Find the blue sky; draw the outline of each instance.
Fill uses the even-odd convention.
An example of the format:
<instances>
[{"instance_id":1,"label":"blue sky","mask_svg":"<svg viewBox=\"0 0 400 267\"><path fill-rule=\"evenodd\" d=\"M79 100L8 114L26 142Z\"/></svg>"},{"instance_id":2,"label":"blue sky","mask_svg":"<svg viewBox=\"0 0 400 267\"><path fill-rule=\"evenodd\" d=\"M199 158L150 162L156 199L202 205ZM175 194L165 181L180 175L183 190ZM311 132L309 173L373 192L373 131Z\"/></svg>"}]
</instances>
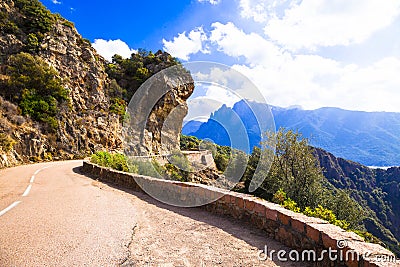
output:
<instances>
[{"instance_id":1,"label":"blue sky","mask_svg":"<svg viewBox=\"0 0 400 267\"><path fill-rule=\"evenodd\" d=\"M400 111L400 1L396 0L197 0L163 1L135 1L127 0L115 1L41 0L49 9L60 14L74 22L79 32L91 41L100 54L107 58L115 52L127 57L138 48L153 50L162 49L184 61L207 60L226 64L247 76L259 89L270 104L285 107L293 105L300 105L307 109L331 106L354 110L377 111ZM203 94L215 99L225 99L227 103L233 100L229 94L223 95L212 87L209 92Z\"/></svg>"}]
</instances>

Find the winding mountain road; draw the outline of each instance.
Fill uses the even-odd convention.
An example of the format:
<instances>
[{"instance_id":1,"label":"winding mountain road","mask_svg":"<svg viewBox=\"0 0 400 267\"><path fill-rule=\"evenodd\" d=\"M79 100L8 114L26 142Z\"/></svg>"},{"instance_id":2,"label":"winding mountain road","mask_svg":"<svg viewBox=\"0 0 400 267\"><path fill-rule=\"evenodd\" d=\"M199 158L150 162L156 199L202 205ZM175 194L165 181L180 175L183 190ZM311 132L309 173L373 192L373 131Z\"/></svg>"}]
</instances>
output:
<instances>
[{"instance_id":1,"label":"winding mountain road","mask_svg":"<svg viewBox=\"0 0 400 267\"><path fill-rule=\"evenodd\" d=\"M0 171L0 266L305 266L304 263L285 263L259 260L258 251L267 245L270 250L288 249L276 241L266 238L263 232L249 227L242 222L233 219L211 214L200 208L184 208L172 207L157 201L142 193L124 190L109 186L91 179L78 172L83 161L69 161L20 166Z\"/></svg>"}]
</instances>

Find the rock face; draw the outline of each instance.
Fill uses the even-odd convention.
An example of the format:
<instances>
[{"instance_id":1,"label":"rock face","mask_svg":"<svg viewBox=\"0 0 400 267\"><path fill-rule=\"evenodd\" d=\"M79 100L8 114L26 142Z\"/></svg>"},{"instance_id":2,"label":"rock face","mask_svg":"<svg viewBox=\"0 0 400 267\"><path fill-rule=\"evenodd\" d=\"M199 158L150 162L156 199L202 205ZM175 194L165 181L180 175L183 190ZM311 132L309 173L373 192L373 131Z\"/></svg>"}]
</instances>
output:
<instances>
[{"instance_id":1,"label":"rock face","mask_svg":"<svg viewBox=\"0 0 400 267\"><path fill-rule=\"evenodd\" d=\"M116 148L120 146L121 142L119 138L120 132L120 125L118 116L109 113L109 99L106 92L110 82L104 68L104 59L99 56L88 41L84 40L77 32L76 29L65 25L60 20L54 26L51 32L43 40L39 54L42 58L57 70L62 78L69 81L64 85L70 90L70 96L72 104L72 110L63 110L60 115L60 125L58 132L63 144L67 145L67 149L75 154L90 152L102 148Z\"/></svg>"},{"instance_id":2,"label":"rock face","mask_svg":"<svg viewBox=\"0 0 400 267\"><path fill-rule=\"evenodd\" d=\"M129 155L136 156L159 155L171 154L170 151L179 150L179 141L183 119L187 114L188 109L186 101L194 91L194 83L191 75L179 66L174 66L158 73L153 76L143 84L135 94L130 103L128 108L130 115L130 121L125 126L124 136L125 142L125 150Z\"/></svg>"},{"instance_id":3,"label":"rock face","mask_svg":"<svg viewBox=\"0 0 400 267\"><path fill-rule=\"evenodd\" d=\"M135 76L128 71L114 65L117 72L116 78L105 71L111 65L95 52L89 41L80 36L72 23L57 15L52 14L37 0L0 0L0 97L0 132L8 143L13 142L14 146L10 149L0 144L0 167L10 166L26 162L59 159L83 158L98 150L121 150L123 144L121 123L126 100L124 95L115 95L115 82L110 79L118 80L121 91L130 89L130 83L135 82ZM192 94L194 87L191 75L181 68L175 68L176 73L172 76L164 71L148 82L148 90L143 92L137 103L131 106L131 138L136 141L134 151L138 154L163 154L179 148L179 138L182 121L187 112L186 99ZM69 101L60 102L57 108L57 127L52 133L46 130L47 124L21 115L19 99L7 93L6 85L11 76L7 70L11 56L21 53L28 53L42 60L56 70L64 88L67 89ZM160 51L145 58L138 56L143 62L129 62L145 67L151 76L176 63L170 55ZM120 112L115 112L115 103L122 104L118 106Z\"/></svg>"},{"instance_id":4,"label":"rock face","mask_svg":"<svg viewBox=\"0 0 400 267\"><path fill-rule=\"evenodd\" d=\"M110 102L107 90L111 81L104 69L105 61L91 46L90 42L82 38L71 23L60 17L53 15L52 24L50 30L42 34L36 49L33 53L41 58L57 71L64 87L69 91L70 101L60 107L57 115L58 127L55 133L49 133L43 130L44 125L21 115L20 111L16 105L2 98L0 100L0 131L15 141L14 149L5 152L0 146L0 167L15 165L22 162L58 159L82 158L97 150L102 149L113 150L121 147L121 124L118 116L109 112ZM26 16L17 6L16 1L8 0L0 0L0 62L0 81L6 79L6 69L7 61L10 56L27 50L29 27L22 30ZM3 88L0 87L0 95Z\"/></svg>"}]
</instances>

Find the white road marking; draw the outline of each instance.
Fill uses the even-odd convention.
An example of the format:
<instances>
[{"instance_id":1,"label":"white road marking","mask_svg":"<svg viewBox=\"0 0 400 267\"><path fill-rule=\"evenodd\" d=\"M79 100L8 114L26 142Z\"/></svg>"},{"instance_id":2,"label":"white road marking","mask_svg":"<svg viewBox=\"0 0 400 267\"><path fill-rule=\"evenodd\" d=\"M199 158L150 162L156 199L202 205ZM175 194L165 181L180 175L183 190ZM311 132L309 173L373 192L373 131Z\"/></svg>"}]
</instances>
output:
<instances>
[{"instance_id":1,"label":"white road marking","mask_svg":"<svg viewBox=\"0 0 400 267\"><path fill-rule=\"evenodd\" d=\"M23 194L22 197L26 197L29 194L32 187L32 183L34 182L35 176L36 175L41 171L50 167L51 166L47 166L43 168L36 171L35 172L33 176L31 177L30 182L30 183ZM5 209L1 211L0 212L0 216L4 215L6 213L15 207L22 202L20 201L16 201Z\"/></svg>"},{"instance_id":2,"label":"white road marking","mask_svg":"<svg viewBox=\"0 0 400 267\"><path fill-rule=\"evenodd\" d=\"M27 189L25 191L22 196L24 197L28 196L29 193L32 187L31 183L30 185L28 185Z\"/></svg>"},{"instance_id":3,"label":"white road marking","mask_svg":"<svg viewBox=\"0 0 400 267\"><path fill-rule=\"evenodd\" d=\"M33 183L36 175L40 172L52 166L47 166L45 167L44 167L36 171L35 172L33 176L31 177L30 182L31 183Z\"/></svg>"},{"instance_id":4,"label":"white road marking","mask_svg":"<svg viewBox=\"0 0 400 267\"><path fill-rule=\"evenodd\" d=\"M15 207L19 204L21 203L21 201L17 201L15 202L9 206L5 209L1 211L0 212L0 216L4 215L6 213Z\"/></svg>"}]
</instances>

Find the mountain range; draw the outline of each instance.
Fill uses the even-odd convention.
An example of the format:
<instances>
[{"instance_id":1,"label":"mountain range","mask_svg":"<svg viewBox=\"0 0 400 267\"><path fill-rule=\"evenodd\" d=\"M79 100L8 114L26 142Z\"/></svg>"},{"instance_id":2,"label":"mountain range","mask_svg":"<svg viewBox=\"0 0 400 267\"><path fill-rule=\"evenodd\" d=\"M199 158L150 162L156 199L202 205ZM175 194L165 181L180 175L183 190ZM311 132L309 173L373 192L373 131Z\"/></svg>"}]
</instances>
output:
<instances>
[{"instance_id":1,"label":"mountain range","mask_svg":"<svg viewBox=\"0 0 400 267\"><path fill-rule=\"evenodd\" d=\"M367 166L400 166L400 113L351 111L338 108L327 107L314 110L304 110L298 107L290 108L270 107L275 121L276 129L283 128L299 131L304 137L308 138L312 146L319 147L328 151L339 157L362 163ZM212 114L207 122L190 121L185 124L182 130L183 134L196 136L201 139L208 138L221 145L230 145L230 140L222 125L231 123L231 121L238 117L242 120L248 132L250 147L259 146L261 131L258 127L252 110L260 109L263 104L241 100L231 108L224 105Z\"/></svg>"}]
</instances>

